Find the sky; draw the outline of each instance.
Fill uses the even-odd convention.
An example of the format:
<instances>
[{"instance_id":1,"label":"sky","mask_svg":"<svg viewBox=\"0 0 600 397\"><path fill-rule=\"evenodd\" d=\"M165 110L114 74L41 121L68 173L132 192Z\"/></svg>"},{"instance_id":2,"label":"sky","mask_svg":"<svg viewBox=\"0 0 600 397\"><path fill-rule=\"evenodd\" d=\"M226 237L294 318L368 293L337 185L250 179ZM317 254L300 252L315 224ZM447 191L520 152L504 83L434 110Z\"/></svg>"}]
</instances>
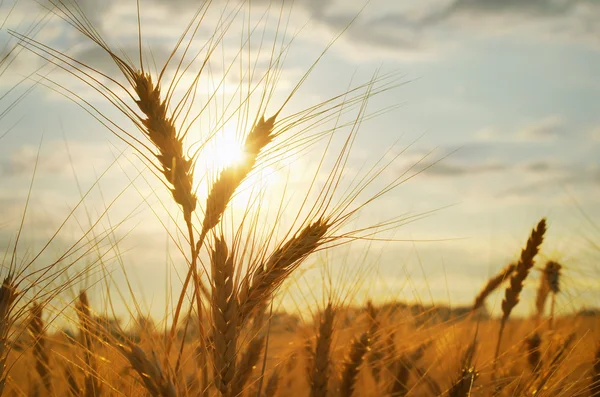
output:
<instances>
[{"instance_id":1,"label":"sky","mask_svg":"<svg viewBox=\"0 0 600 397\"><path fill-rule=\"evenodd\" d=\"M220 112L240 116L223 98L239 98L239 80L255 83L268 67L272 48L284 49L285 57L266 114L275 111L323 51L328 50L282 112L285 117L386 73L394 73L389 88L369 99L366 113L377 116L363 120L345 170L348 183L378 161L403 151L367 192L374 192L400 175L413 176L362 212L355 225L371 224L402 215L419 217L381 235L383 241L357 242L310 258L287 288L283 302L291 307L320 299L320 281L328 273L340 290L379 301L399 299L459 305L470 303L487 278L517 257L533 226L545 216L550 226L537 266L552 258L564 264L564 287L557 306L564 313L599 304L598 229L600 222L600 82L596 73L600 60L600 3L593 0L549 1L485 0L369 1L300 0L286 3L258 0L250 3L216 0L209 7L187 54L202 53L217 27L223 34L199 85L197 104L211 104L190 134L207 134ZM127 280L144 310L160 317L187 264L166 230L177 236L176 224L182 220L164 185L145 168L139 156L85 110L87 104L134 135L141 133L101 95L75 76L43 59L30 44L16 50L0 77L0 192L0 245L10 247L16 234L39 157L19 251L22 261L40 249L74 207L74 214L41 260L49 261L76 241L101 241L70 269L71 276L88 264L93 269L74 283L71 292L96 284L96 305L108 306L107 284L117 312L124 313L123 301L131 301ZM119 71L98 47L34 1L0 2L0 44L5 52L18 42L13 32L24 34L114 77ZM140 0L144 54L149 71L164 63L197 8L198 1ZM79 1L79 5L101 36L132 59L138 58L137 14L135 0ZM283 185L292 204L304 198L326 144L325 139L267 169L266 183L271 190L261 205L271 209L281 201ZM219 130L219 142L241 142L243 121ZM205 200L207 183L215 175L197 168L199 201ZM231 218L250 198L251 182L231 205ZM200 63L196 60L183 76L179 87L189 86ZM210 147L201 155L202 163L213 163L220 152ZM533 297L539 272L534 272L524 294ZM350 122L361 115L357 105L339 120ZM134 105L114 82L101 79L109 88ZM522 299L521 314L533 310L533 299ZM331 149L324 165L331 165L337 154ZM166 82L176 73L172 62L166 72ZM245 72L251 64L257 72L251 80ZM488 304L497 313L500 304L497 298ZM209 97L220 80L217 97ZM226 30L218 21L230 20ZM286 216L294 219L293 205ZM83 234L97 221L92 233Z\"/></svg>"}]
</instances>

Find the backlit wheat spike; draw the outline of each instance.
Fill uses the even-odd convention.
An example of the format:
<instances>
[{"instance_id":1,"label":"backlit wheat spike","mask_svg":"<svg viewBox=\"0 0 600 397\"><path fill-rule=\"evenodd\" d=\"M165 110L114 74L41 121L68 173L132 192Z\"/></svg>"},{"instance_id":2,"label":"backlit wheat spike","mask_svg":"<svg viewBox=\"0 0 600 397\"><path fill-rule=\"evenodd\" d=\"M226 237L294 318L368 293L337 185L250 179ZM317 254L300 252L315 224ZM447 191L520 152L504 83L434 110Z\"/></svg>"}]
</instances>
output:
<instances>
[{"instance_id":1,"label":"backlit wheat spike","mask_svg":"<svg viewBox=\"0 0 600 397\"><path fill-rule=\"evenodd\" d=\"M310 397L326 397L328 393L328 385L330 373L330 352L332 340L333 326L335 311L330 302L321 314L320 326L316 344L310 379Z\"/></svg>"},{"instance_id":2,"label":"backlit wheat spike","mask_svg":"<svg viewBox=\"0 0 600 397\"><path fill-rule=\"evenodd\" d=\"M366 310L368 325L369 335L371 341L370 350L368 357L368 361L370 366L372 375L376 383L380 381L380 376L384 361L384 352L380 343L379 333L381 324L378 318L378 312L370 299L366 304Z\"/></svg>"},{"instance_id":3,"label":"backlit wheat spike","mask_svg":"<svg viewBox=\"0 0 600 397\"><path fill-rule=\"evenodd\" d=\"M0 395L2 395L4 388L7 374L5 365L10 349L9 334L12 323L11 314L12 316L13 305L18 297L18 293L12 277L9 275L4 279L1 287L0 288Z\"/></svg>"},{"instance_id":4,"label":"backlit wheat spike","mask_svg":"<svg viewBox=\"0 0 600 397\"><path fill-rule=\"evenodd\" d=\"M81 395L81 391L77 381L74 374L72 366L68 363L65 367L64 371L68 386L69 393L71 397L78 397Z\"/></svg>"},{"instance_id":5,"label":"backlit wheat spike","mask_svg":"<svg viewBox=\"0 0 600 397\"><path fill-rule=\"evenodd\" d=\"M51 395L54 393L52 385L52 375L50 369L50 358L47 344L45 326L42 316L43 312L43 306L39 303L33 303L30 310L31 316L29 324L29 330L34 340L34 344L33 351L36 362L36 370L41 379L47 393Z\"/></svg>"},{"instance_id":6,"label":"backlit wheat spike","mask_svg":"<svg viewBox=\"0 0 600 397\"><path fill-rule=\"evenodd\" d=\"M143 384L152 397L176 397L177 393L173 383L164 372L154 352L152 352L152 358L148 358L144 351L138 346L132 343L118 346L122 353L129 362L134 370L139 374Z\"/></svg>"},{"instance_id":7,"label":"backlit wheat spike","mask_svg":"<svg viewBox=\"0 0 600 397\"><path fill-rule=\"evenodd\" d=\"M182 139L178 134L172 119L167 114L167 100L161 97L160 87L154 84L150 75L141 71L136 71L133 76L132 85L138 97L137 104L146 117L142 122L146 129L146 133L159 152L156 156L163 168L163 173L166 179L173 187L171 191L174 199L182 207L186 221L191 220L191 214L195 211L197 199L193 191L193 171L192 167L193 161L184 155Z\"/></svg>"},{"instance_id":8,"label":"backlit wheat spike","mask_svg":"<svg viewBox=\"0 0 600 397\"><path fill-rule=\"evenodd\" d=\"M472 307L473 312L477 310L483 306L487 297L493 292L506 280L508 280L516 268L516 264L509 264L506 268L502 269L502 271L495 276L489 279L487 283L477 296L474 303Z\"/></svg>"},{"instance_id":9,"label":"backlit wheat spike","mask_svg":"<svg viewBox=\"0 0 600 397\"><path fill-rule=\"evenodd\" d=\"M211 257L211 269L213 285L212 296L212 332L214 340L213 359L215 371L215 386L220 392L222 396L230 396L232 384L236 370L237 330L238 310L234 287L234 262L233 253L229 253L225 240L216 237Z\"/></svg>"},{"instance_id":10,"label":"backlit wheat spike","mask_svg":"<svg viewBox=\"0 0 600 397\"><path fill-rule=\"evenodd\" d=\"M534 258L537 254L542 243L546 229L546 220L542 219L537 226L532 232L530 237L527 242L526 247L522 250L520 259L517 265L515 272L511 275L509 287L505 291L505 297L502 303L502 309L503 313L502 322L505 323L511 312L518 303L523 284L528 275L530 270L534 265Z\"/></svg>"},{"instance_id":11,"label":"backlit wheat spike","mask_svg":"<svg viewBox=\"0 0 600 397\"><path fill-rule=\"evenodd\" d=\"M453 384L449 391L449 397L466 397L470 396L475 382L479 376L479 374L476 370L473 364L473 361L477 344L476 340L475 340L469 344L463 355L460 372L457 380Z\"/></svg>"},{"instance_id":12,"label":"backlit wheat spike","mask_svg":"<svg viewBox=\"0 0 600 397\"><path fill-rule=\"evenodd\" d=\"M285 280L302 262L308 256L321 245L330 225L324 218L310 224L280 247L270 256L264 265L254 269L252 276L248 276L243 282L239 295L239 308L240 326L244 324L257 308L263 307L271 298L274 292Z\"/></svg>"},{"instance_id":13,"label":"backlit wheat spike","mask_svg":"<svg viewBox=\"0 0 600 397\"><path fill-rule=\"evenodd\" d=\"M343 365L341 386L340 389L340 397L351 397L355 389L355 385L359 370L369 346L369 337L368 333L363 333L359 337L354 339L350 347L350 352Z\"/></svg>"},{"instance_id":14,"label":"backlit wheat spike","mask_svg":"<svg viewBox=\"0 0 600 397\"><path fill-rule=\"evenodd\" d=\"M95 349L94 345L95 329L95 324L92 316L88 298L86 291L82 290L79 295L79 299L76 303L76 309L79 320L79 332L84 353L84 360L87 367L85 371L84 390L83 395L86 397L97 397L101 395L101 385L97 371L97 361L94 353Z\"/></svg>"},{"instance_id":15,"label":"backlit wheat spike","mask_svg":"<svg viewBox=\"0 0 600 397\"><path fill-rule=\"evenodd\" d=\"M539 371L541 367L541 343L542 341L539 333L535 331L535 333L526 339L525 341L527 348L527 360L532 371L535 372Z\"/></svg>"},{"instance_id":16,"label":"backlit wheat spike","mask_svg":"<svg viewBox=\"0 0 600 397\"><path fill-rule=\"evenodd\" d=\"M253 371L260 359L265 343L265 335L254 337L249 343L246 349L241 356L236 368L236 372L232 384L232 391L231 393L232 397L237 397L241 395Z\"/></svg>"},{"instance_id":17,"label":"backlit wheat spike","mask_svg":"<svg viewBox=\"0 0 600 397\"><path fill-rule=\"evenodd\" d=\"M223 214L235 191L255 166L258 157L262 149L271 142L276 115L266 120L262 116L246 138L244 148L245 160L239 164L231 165L222 171L217 180L212 187L206 201L205 215L202 228L202 234L205 234L217 225Z\"/></svg>"},{"instance_id":18,"label":"backlit wheat spike","mask_svg":"<svg viewBox=\"0 0 600 397\"><path fill-rule=\"evenodd\" d=\"M511 312L518 303L521 292L523 288L523 284L528 275L530 270L534 265L534 258L537 254L542 243L546 229L546 221L544 217L532 231L524 249L521 251L521 255L514 272L512 273L509 286L505 289L505 296L502 302L502 309L503 315L501 321L494 358L494 367L492 376L495 376L502 338L505 327Z\"/></svg>"},{"instance_id":19,"label":"backlit wheat spike","mask_svg":"<svg viewBox=\"0 0 600 397\"><path fill-rule=\"evenodd\" d=\"M264 397L275 397L276 394L279 386L280 378L279 369L275 368L269 378L266 384L265 388Z\"/></svg>"},{"instance_id":20,"label":"backlit wheat spike","mask_svg":"<svg viewBox=\"0 0 600 397\"><path fill-rule=\"evenodd\" d=\"M406 396L409 390L408 387L408 382L410 375L411 369L413 365L413 361L406 356L401 356L400 358L396 359L394 364L395 370L393 374L393 381L389 393L389 397L401 397Z\"/></svg>"}]
</instances>

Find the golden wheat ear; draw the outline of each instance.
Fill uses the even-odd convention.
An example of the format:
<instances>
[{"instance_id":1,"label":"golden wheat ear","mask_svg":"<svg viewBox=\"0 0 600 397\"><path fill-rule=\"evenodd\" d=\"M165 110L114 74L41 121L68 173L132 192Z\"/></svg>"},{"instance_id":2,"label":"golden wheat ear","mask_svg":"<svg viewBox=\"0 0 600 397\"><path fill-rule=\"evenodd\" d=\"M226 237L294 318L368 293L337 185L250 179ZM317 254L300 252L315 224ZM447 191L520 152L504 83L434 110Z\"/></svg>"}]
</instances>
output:
<instances>
[{"instance_id":1,"label":"golden wheat ear","mask_svg":"<svg viewBox=\"0 0 600 397\"><path fill-rule=\"evenodd\" d=\"M252 274L247 274L242 283L239 294L239 325L243 325L250 318L257 308L263 308L277 289L300 264L324 242L327 233L331 225L326 219L320 219L308 225L273 252L264 265L255 268Z\"/></svg>"},{"instance_id":2,"label":"golden wheat ear","mask_svg":"<svg viewBox=\"0 0 600 397\"><path fill-rule=\"evenodd\" d=\"M29 330L34 340L33 350L36 363L35 367L38 374L42 380L46 392L50 395L54 394L52 383L52 374L50 370L50 359L49 350L47 346L47 340L45 326L43 318L43 308L42 304L34 302L30 310Z\"/></svg>"},{"instance_id":3,"label":"golden wheat ear","mask_svg":"<svg viewBox=\"0 0 600 397\"><path fill-rule=\"evenodd\" d=\"M370 340L368 333L365 332L353 340L351 344L348 356L343 364L342 377L340 389L340 397L351 397L354 392L355 386L359 371L369 347Z\"/></svg>"},{"instance_id":4,"label":"golden wheat ear","mask_svg":"<svg viewBox=\"0 0 600 397\"><path fill-rule=\"evenodd\" d=\"M5 364L9 354L11 344L9 341L9 335L11 327L13 323L12 313L18 294L17 287L11 274L4 279L1 287L0 288L0 395L2 395L5 385L6 379L8 375Z\"/></svg>"},{"instance_id":5,"label":"golden wheat ear","mask_svg":"<svg viewBox=\"0 0 600 397\"><path fill-rule=\"evenodd\" d=\"M527 361L530 367L531 371L535 373L540 370L542 365L541 354L541 346L542 340L540 335L537 331L534 334L527 338L525 340L527 355Z\"/></svg>"},{"instance_id":6,"label":"golden wheat ear","mask_svg":"<svg viewBox=\"0 0 600 397\"><path fill-rule=\"evenodd\" d=\"M508 280L516 268L516 264L509 264L506 268L502 269L497 275L489 279L484 287L477 296L471 310L474 312L484 306L485 301L489 295L493 293L505 280Z\"/></svg>"},{"instance_id":7,"label":"golden wheat ear","mask_svg":"<svg viewBox=\"0 0 600 397\"><path fill-rule=\"evenodd\" d=\"M477 346L477 342L475 338L469 345L465 351L462 358L460 371L458 377L454 382L448 393L450 397L466 397L470 396L475 382L479 376L479 375L473 363L474 358Z\"/></svg>"},{"instance_id":8,"label":"golden wheat ear","mask_svg":"<svg viewBox=\"0 0 600 397\"><path fill-rule=\"evenodd\" d=\"M330 369L331 359L330 352L331 348L334 324L335 310L330 301L325 309L320 315L320 324L313 357L312 368L310 374L310 397L326 397L328 393L328 385L330 377Z\"/></svg>"},{"instance_id":9,"label":"golden wheat ear","mask_svg":"<svg viewBox=\"0 0 600 397\"><path fill-rule=\"evenodd\" d=\"M98 364L95 352L96 348L95 343L97 336L97 331L95 322L92 314L88 296L86 291L82 290L79 295L76 305L76 310L79 321L79 333L80 341L83 351L85 365L84 372L84 384L83 395L86 397L96 397L101 395L102 391L102 384L98 372Z\"/></svg>"},{"instance_id":10,"label":"golden wheat ear","mask_svg":"<svg viewBox=\"0 0 600 397\"><path fill-rule=\"evenodd\" d=\"M515 269L510 278L510 283L505 292L505 296L502 302L502 315L494 357L494 365L492 377L495 377L503 333L510 315L512 311L518 303L524 282L534 264L534 259L537 254L542 243L546 232L546 219L543 217L532 231L528 239L525 247L521 252L520 258Z\"/></svg>"},{"instance_id":11,"label":"golden wheat ear","mask_svg":"<svg viewBox=\"0 0 600 397\"><path fill-rule=\"evenodd\" d=\"M138 372L143 384L152 397L176 397L177 393L174 385L171 379L166 375L153 351L150 359L141 348L133 343L126 345L120 345L119 347L123 355L130 363L133 369Z\"/></svg>"},{"instance_id":12,"label":"golden wheat ear","mask_svg":"<svg viewBox=\"0 0 600 397\"><path fill-rule=\"evenodd\" d=\"M213 362L215 374L214 379L215 386L222 396L226 397L231 395L232 385L236 371L236 363L238 328L238 308L234 283L234 261L233 252L229 253L226 242L222 239L216 238L211 257L212 297L211 305L212 321L212 333L214 346L213 351Z\"/></svg>"}]
</instances>

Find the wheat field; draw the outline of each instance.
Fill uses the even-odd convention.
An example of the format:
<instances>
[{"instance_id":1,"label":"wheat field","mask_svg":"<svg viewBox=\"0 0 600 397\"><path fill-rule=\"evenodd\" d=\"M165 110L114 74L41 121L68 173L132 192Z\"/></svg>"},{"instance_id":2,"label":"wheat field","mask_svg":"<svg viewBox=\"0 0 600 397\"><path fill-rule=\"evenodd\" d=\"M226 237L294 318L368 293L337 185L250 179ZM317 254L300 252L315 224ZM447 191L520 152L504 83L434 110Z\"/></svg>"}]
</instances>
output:
<instances>
[{"instance_id":1,"label":"wheat field","mask_svg":"<svg viewBox=\"0 0 600 397\"><path fill-rule=\"evenodd\" d=\"M318 73L318 64L355 21L351 18L301 71L287 77L286 60L294 57L296 32L288 20L295 5L274 1L263 15L248 1L200 1L186 24L173 26L180 36L164 51L144 28L144 1L128 2L138 12L133 44L112 43L91 11L74 0L48 0L32 25L5 29L9 37L0 69L0 79L5 79L20 58L35 59L40 67L21 81L5 82L10 88L30 84L22 97L11 99L10 90L0 100L2 115L9 114L32 89L65 98L85 115L89 128L121 144L112 148L113 162L93 176L95 183L79 192L63 221L51 231L45 241L28 246L26 218L35 197L36 179L37 166L44 167L37 152L22 214L3 255L0 297L0 396L312 396L600 396L600 317L595 309L560 312L556 301L564 296L564 281L572 269L545 255L545 239L552 230L552 215L541 219L528 230L514 230L522 244L512 263L496 263L494 273L467 306L358 296L360 283L376 272L370 263L378 254L373 244L385 242L384 248L401 241L393 233L404 226L435 214L435 209L415 214L387 213L383 220L370 215L371 208L445 158L398 168L407 147L393 146L365 160L367 165L357 171L352 158L361 148L361 126L392 109L373 109L367 104L406 85L402 72L374 69L364 81L354 81L331 97L302 98L304 84ZM149 314L124 257L127 233L120 230L149 216L164 229L167 279L146 287L147 294L164 287L166 300L162 317ZM94 51L98 66L61 47L52 37L37 33L49 21L58 21ZM332 266L352 244L364 244L358 267ZM127 179L126 187L107 200L100 188L114 171ZM306 283L301 276L318 260L324 262L318 277ZM101 194L104 208L89 208L88 199ZM238 52L224 52L222 44L239 42ZM297 312L282 303L283 296L294 302ZM296 166L298 158L307 158L311 167ZM130 205L128 194L140 201L138 208ZM0 130L0 144L10 130ZM144 257L144 246L132 253Z\"/></svg>"}]
</instances>

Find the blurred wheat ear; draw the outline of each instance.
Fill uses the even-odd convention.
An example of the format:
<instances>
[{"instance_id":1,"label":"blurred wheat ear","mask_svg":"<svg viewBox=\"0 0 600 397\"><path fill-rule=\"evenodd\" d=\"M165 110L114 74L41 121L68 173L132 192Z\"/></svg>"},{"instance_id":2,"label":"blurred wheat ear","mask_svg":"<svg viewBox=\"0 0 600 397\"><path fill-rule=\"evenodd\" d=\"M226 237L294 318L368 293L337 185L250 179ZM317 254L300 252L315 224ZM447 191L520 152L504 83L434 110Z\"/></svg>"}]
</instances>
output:
<instances>
[{"instance_id":1,"label":"blurred wheat ear","mask_svg":"<svg viewBox=\"0 0 600 397\"><path fill-rule=\"evenodd\" d=\"M45 326L42 316L43 312L43 306L39 303L34 302L30 310L31 318L30 317L29 328L30 332L34 340L34 356L36 360L36 370L41 379L45 389L50 396L54 393L52 383L52 376L50 364L50 357L47 345Z\"/></svg>"},{"instance_id":2,"label":"blurred wheat ear","mask_svg":"<svg viewBox=\"0 0 600 397\"><path fill-rule=\"evenodd\" d=\"M9 333L13 323L12 312L14 308L14 304L19 294L11 274L4 279L1 287L0 288L0 396L3 392L7 376L5 364L12 345L9 341Z\"/></svg>"},{"instance_id":3,"label":"blurred wheat ear","mask_svg":"<svg viewBox=\"0 0 600 397\"><path fill-rule=\"evenodd\" d=\"M502 311L503 313L499 330L494 358L494 368L492 376L496 375L497 364L500 350L503 333L510 315L515 306L518 304L520 295L523 288L523 284L528 275L530 270L534 265L534 259L538 252L543 240L546 229L546 221L544 217L532 231L524 249L521 252L520 258L514 271L510 278L510 283L505 292L505 296L502 302Z\"/></svg>"}]
</instances>

